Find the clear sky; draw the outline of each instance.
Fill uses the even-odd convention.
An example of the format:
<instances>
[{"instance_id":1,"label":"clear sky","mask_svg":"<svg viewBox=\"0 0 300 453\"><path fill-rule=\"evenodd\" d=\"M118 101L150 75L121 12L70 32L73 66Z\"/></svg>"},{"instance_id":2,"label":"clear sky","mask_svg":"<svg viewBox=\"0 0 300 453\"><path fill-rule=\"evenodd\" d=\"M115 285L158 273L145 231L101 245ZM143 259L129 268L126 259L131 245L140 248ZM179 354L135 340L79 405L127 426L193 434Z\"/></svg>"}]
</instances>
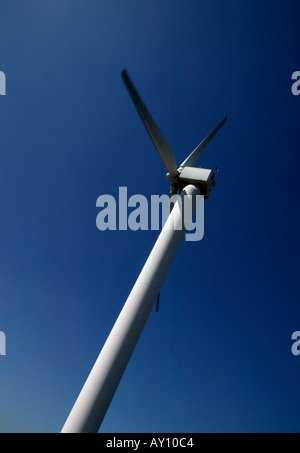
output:
<instances>
[{"instance_id":1,"label":"clear sky","mask_svg":"<svg viewBox=\"0 0 300 453\"><path fill-rule=\"evenodd\" d=\"M143 0L72 0L32 1L13 0L0 3L0 70L6 74L6 96L0 96L0 327L7 339L7 356L0 356L0 432L59 432L157 237L156 231L99 231L96 227L96 198L102 194L117 195L119 186L126 186L129 194L168 194L169 187L163 165L136 112L121 79L120 73L125 66L147 105L174 150L179 164L217 123L227 115L229 119L201 157L200 166L219 170L215 189L205 204L205 231L203 241L182 243L161 292L159 313L153 310L103 423L101 432L300 432L300 357L291 354L291 334L300 329L299 302L299 125L300 97L291 93L293 71L300 71L299 48L299 1Z\"/></svg>"}]
</instances>

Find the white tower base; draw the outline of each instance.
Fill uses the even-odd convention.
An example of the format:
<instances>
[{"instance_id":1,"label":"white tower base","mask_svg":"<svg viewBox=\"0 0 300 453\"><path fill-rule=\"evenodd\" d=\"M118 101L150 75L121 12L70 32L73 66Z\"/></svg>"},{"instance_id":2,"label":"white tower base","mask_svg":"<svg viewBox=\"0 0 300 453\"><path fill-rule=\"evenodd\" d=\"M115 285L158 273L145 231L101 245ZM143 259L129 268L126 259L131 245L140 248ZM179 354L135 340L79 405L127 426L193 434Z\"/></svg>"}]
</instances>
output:
<instances>
[{"instance_id":1,"label":"white tower base","mask_svg":"<svg viewBox=\"0 0 300 453\"><path fill-rule=\"evenodd\" d=\"M176 203L163 228L137 280L98 357L62 429L61 433L94 433L98 431L142 331L159 293L166 276L185 233L185 223L187 228L192 219L192 209L189 210L190 218L183 219L182 206L186 205L186 200L193 201L193 208L196 206L196 195L201 195L198 187L194 185L187 185L180 194L182 203Z\"/></svg>"}]
</instances>

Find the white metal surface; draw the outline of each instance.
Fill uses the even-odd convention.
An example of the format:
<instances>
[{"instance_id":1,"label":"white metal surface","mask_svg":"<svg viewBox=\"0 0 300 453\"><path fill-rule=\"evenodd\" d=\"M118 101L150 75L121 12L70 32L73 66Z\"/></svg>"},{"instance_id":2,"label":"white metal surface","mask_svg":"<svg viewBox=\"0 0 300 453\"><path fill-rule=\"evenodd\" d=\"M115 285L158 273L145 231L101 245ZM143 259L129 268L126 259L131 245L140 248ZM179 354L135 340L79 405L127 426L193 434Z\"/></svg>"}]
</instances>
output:
<instances>
[{"instance_id":1,"label":"white metal surface","mask_svg":"<svg viewBox=\"0 0 300 453\"><path fill-rule=\"evenodd\" d=\"M213 187L214 173L213 171L209 169L190 167L184 167L179 176L179 180L182 181L184 185L189 184L195 184L200 187L201 191L205 198L208 198Z\"/></svg>"},{"instance_id":2,"label":"white metal surface","mask_svg":"<svg viewBox=\"0 0 300 453\"><path fill-rule=\"evenodd\" d=\"M180 244L185 233L184 225L180 227L183 223L183 215L180 203L176 203L161 232L135 284L97 360L62 429L61 433L90 433L98 431L134 349L154 304ZM199 188L193 185L188 185L182 190L181 199L185 194L191 203L192 199L194 208L196 196L201 194ZM192 210L189 211L192 217Z\"/></svg>"},{"instance_id":3,"label":"white metal surface","mask_svg":"<svg viewBox=\"0 0 300 453\"><path fill-rule=\"evenodd\" d=\"M209 178L213 172L209 169L192 167L185 167L180 174L180 179L181 179L200 182L206 182L210 179Z\"/></svg>"}]
</instances>

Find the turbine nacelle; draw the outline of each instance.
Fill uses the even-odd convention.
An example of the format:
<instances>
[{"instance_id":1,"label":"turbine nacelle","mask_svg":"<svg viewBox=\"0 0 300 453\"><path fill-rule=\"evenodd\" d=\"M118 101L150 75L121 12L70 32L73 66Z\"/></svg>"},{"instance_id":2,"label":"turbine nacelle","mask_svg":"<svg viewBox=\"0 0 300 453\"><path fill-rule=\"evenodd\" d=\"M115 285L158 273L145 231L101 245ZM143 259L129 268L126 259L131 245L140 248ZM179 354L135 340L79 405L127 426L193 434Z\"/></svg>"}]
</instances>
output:
<instances>
[{"instance_id":1,"label":"turbine nacelle","mask_svg":"<svg viewBox=\"0 0 300 453\"><path fill-rule=\"evenodd\" d=\"M208 198L212 190L215 185L215 178L214 180L215 173L210 169L191 167L186 166L185 168L179 167L177 176L171 176L170 173L165 174L171 185L171 194L177 193L177 191L181 192L185 186L189 184L193 184L199 187L204 198Z\"/></svg>"},{"instance_id":2,"label":"turbine nacelle","mask_svg":"<svg viewBox=\"0 0 300 453\"><path fill-rule=\"evenodd\" d=\"M189 184L193 184L199 187L205 199L208 198L212 190L215 185L215 181L214 179L215 173L210 169L190 167L185 166L179 175L179 190L181 191L185 186Z\"/></svg>"}]
</instances>

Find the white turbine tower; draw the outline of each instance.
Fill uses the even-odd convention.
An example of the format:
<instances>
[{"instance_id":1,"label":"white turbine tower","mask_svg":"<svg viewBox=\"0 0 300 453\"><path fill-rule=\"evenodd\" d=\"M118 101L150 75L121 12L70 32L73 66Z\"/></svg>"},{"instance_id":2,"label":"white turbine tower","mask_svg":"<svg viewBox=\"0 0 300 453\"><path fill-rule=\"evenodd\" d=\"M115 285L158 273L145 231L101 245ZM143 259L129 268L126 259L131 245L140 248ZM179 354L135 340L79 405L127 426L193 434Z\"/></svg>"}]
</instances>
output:
<instances>
[{"instance_id":1,"label":"white turbine tower","mask_svg":"<svg viewBox=\"0 0 300 453\"><path fill-rule=\"evenodd\" d=\"M90 373L61 431L63 433L92 433L98 431L131 356L154 304L158 297L163 283L183 237L192 218L193 210L189 209L189 218L185 218L184 207L187 201L195 207L196 196L201 194L208 198L214 184L214 171L207 169L194 167L198 159L210 141L225 122L226 118L214 129L207 136L182 163L178 168L173 151L151 116L132 83L125 69L122 76L131 97L144 124L168 172L167 177L170 182L170 195L176 194L179 189L181 202L177 201L174 205L160 234L145 264Z\"/></svg>"}]
</instances>

